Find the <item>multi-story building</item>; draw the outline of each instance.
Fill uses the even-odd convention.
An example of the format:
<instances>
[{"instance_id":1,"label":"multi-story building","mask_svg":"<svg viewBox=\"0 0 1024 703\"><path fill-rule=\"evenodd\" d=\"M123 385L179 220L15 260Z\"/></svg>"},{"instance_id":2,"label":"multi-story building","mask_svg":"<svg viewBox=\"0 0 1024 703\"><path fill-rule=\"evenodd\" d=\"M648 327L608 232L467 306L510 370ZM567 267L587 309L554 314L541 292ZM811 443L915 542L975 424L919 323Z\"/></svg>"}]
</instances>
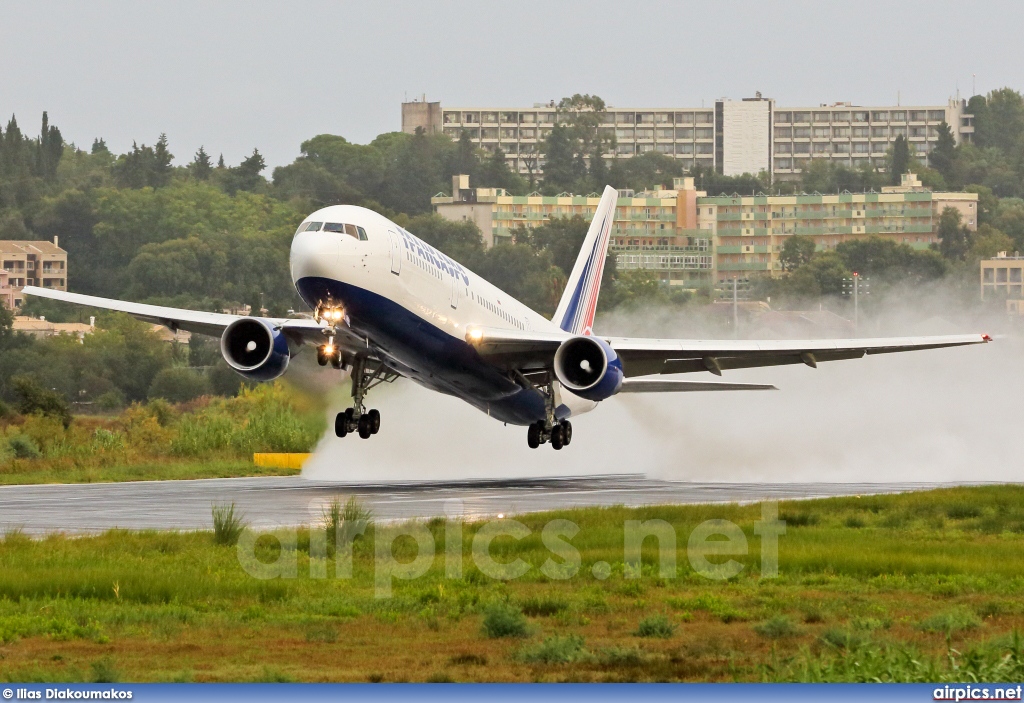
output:
<instances>
[{"instance_id":1,"label":"multi-story building","mask_svg":"<svg viewBox=\"0 0 1024 703\"><path fill-rule=\"evenodd\" d=\"M0 266L7 272L9 285L13 290L13 307L20 307L22 303L21 289L27 285L67 290L67 252L59 247L56 236L53 242L43 241L0 241Z\"/></svg>"},{"instance_id":2,"label":"multi-story building","mask_svg":"<svg viewBox=\"0 0 1024 703\"><path fill-rule=\"evenodd\" d=\"M901 186L883 187L881 193L806 194L779 196L737 196L703 197L698 199L698 219L701 227L714 231L716 269L719 279L754 272L777 274L783 270L780 256L785 240L791 236L813 237L818 250L833 249L842 242L874 235L906 244L914 249L927 249L939 241L937 230L942 210L950 206L965 214L962 221L972 232L977 229L978 196L974 193L934 192L922 187L915 174L904 174Z\"/></svg>"},{"instance_id":3,"label":"multi-story building","mask_svg":"<svg viewBox=\"0 0 1024 703\"><path fill-rule=\"evenodd\" d=\"M880 193L772 195L710 197L694 188L694 178L676 178L672 188L640 193L620 191L610 247L621 269L640 268L655 271L665 283L694 287L741 277L781 274L783 270L780 257L786 239L793 236L812 237L818 250L834 249L841 242L878 235L923 250L937 242L938 221L944 208L953 206L965 214L963 220L968 229L977 230L977 193L932 192L923 187L914 174L904 174L901 186L887 187ZM481 230L488 245L512 236L516 229L533 227L558 217L580 216L591 220L599 202L598 196L513 196L500 189L470 189L467 175L453 177L453 196L435 196L431 201L437 213L451 220L473 220Z\"/></svg>"},{"instance_id":4,"label":"multi-story building","mask_svg":"<svg viewBox=\"0 0 1024 703\"><path fill-rule=\"evenodd\" d=\"M14 308L14 293L13 289L10 285L9 279L10 275L6 270L0 268L0 305L10 310Z\"/></svg>"},{"instance_id":5,"label":"multi-story building","mask_svg":"<svg viewBox=\"0 0 1024 703\"><path fill-rule=\"evenodd\" d=\"M697 223L697 204L699 192L694 189L693 178L678 178L674 189L635 194L629 190L620 191L610 247L617 255L617 266L622 269L644 268L657 271L664 281L678 285L698 286L712 281L713 259L711 232L699 230ZM600 196L512 196L501 189L469 188L468 175L453 176L453 196L435 196L432 201L435 211L447 219L474 221L480 229L487 245L510 239L516 229L534 227L555 218L581 217L590 221L600 201Z\"/></svg>"},{"instance_id":6,"label":"multi-story building","mask_svg":"<svg viewBox=\"0 0 1024 703\"><path fill-rule=\"evenodd\" d=\"M1024 314L1024 257L1018 255L1008 256L1006 252L1000 252L996 258L980 261L980 270L981 299L992 298L1005 300L1007 305L1007 311L1016 314Z\"/></svg>"},{"instance_id":7,"label":"multi-story building","mask_svg":"<svg viewBox=\"0 0 1024 703\"><path fill-rule=\"evenodd\" d=\"M726 175L767 172L774 178L797 179L810 158L821 158L852 168L869 167L884 170L886 153L898 136L904 136L922 162L927 163L929 153L937 141L939 124L945 120L957 141L972 140L973 116L965 113L966 101L950 99L946 105L918 106L858 107L844 102L805 108L782 108L758 93L756 97L737 101L721 99L708 108L607 108L600 133L616 142L606 159L623 159L653 151L674 157L686 171L695 167L713 168ZM402 130L411 134L419 127L430 133L442 133L457 141L465 131L477 146L492 153L501 148L511 169L524 174L544 172L543 140L554 126L557 111L553 102L532 107L448 108L425 100L402 104Z\"/></svg>"}]
</instances>

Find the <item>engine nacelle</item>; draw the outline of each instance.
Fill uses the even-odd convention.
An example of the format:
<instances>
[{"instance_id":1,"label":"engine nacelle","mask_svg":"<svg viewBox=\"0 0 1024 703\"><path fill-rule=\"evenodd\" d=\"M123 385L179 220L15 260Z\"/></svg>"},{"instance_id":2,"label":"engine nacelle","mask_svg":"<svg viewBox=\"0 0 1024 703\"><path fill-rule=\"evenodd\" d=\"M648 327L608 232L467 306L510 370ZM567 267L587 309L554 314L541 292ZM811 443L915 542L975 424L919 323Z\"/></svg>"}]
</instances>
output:
<instances>
[{"instance_id":1,"label":"engine nacelle","mask_svg":"<svg viewBox=\"0 0 1024 703\"><path fill-rule=\"evenodd\" d=\"M554 371L561 384L574 394L592 401L600 401L608 398L618 392L623 380L623 374L621 362L613 348L602 340L594 337L579 336L562 342L554 355Z\"/></svg>"},{"instance_id":2,"label":"engine nacelle","mask_svg":"<svg viewBox=\"0 0 1024 703\"><path fill-rule=\"evenodd\" d=\"M252 317L245 317L232 322L223 332L220 345L222 355L228 364L236 371L247 378L259 381L268 381L279 377L285 373L290 359L290 352L287 340L284 335L265 320Z\"/></svg>"}]
</instances>

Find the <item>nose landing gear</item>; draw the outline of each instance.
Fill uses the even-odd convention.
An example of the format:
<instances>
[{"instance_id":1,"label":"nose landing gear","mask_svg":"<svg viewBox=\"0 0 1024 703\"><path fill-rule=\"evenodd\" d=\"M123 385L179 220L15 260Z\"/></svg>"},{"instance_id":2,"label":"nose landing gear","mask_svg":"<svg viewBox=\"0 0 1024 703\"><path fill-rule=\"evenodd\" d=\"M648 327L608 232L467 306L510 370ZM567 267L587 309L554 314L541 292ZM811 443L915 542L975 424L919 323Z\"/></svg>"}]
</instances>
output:
<instances>
[{"instance_id":1,"label":"nose landing gear","mask_svg":"<svg viewBox=\"0 0 1024 703\"><path fill-rule=\"evenodd\" d=\"M369 360L363 357L358 357L353 359L351 364L343 365L349 371L352 381L352 390L353 406L337 414L335 421L335 435L340 438L356 432L362 439L367 439L379 431L381 422L380 412L375 409L366 410L363 401L368 390L381 383L391 382L399 376L385 367L379 360Z\"/></svg>"}]
</instances>

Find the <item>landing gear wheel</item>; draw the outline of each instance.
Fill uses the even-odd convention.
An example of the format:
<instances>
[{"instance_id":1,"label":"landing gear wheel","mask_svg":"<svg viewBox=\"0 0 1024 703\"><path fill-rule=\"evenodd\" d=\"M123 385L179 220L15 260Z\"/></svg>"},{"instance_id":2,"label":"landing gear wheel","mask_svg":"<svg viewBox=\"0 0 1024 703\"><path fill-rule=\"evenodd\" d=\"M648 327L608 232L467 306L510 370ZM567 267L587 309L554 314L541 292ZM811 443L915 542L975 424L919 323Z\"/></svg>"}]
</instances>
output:
<instances>
[{"instance_id":1,"label":"landing gear wheel","mask_svg":"<svg viewBox=\"0 0 1024 703\"><path fill-rule=\"evenodd\" d=\"M343 367L342 359L340 351L336 351L335 354L328 358L333 368L339 370Z\"/></svg>"},{"instance_id":2,"label":"landing gear wheel","mask_svg":"<svg viewBox=\"0 0 1024 703\"><path fill-rule=\"evenodd\" d=\"M571 443L572 435L572 424L568 421L563 421L561 424L562 428L563 446L567 446Z\"/></svg>"},{"instance_id":3,"label":"landing gear wheel","mask_svg":"<svg viewBox=\"0 0 1024 703\"><path fill-rule=\"evenodd\" d=\"M328 358L323 351L323 347L318 347L316 352L317 356L317 363L321 366L326 366L328 362Z\"/></svg>"},{"instance_id":4,"label":"landing gear wheel","mask_svg":"<svg viewBox=\"0 0 1024 703\"><path fill-rule=\"evenodd\" d=\"M371 409L367 414L371 430L371 434L377 434L380 427L380 412L375 409Z\"/></svg>"},{"instance_id":5,"label":"landing gear wheel","mask_svg":"<svg viewBox=\"0 0 1024 703\"><path fill-rule=\"evenodd\" d=\"M342 438L346 436L348 432L348 422L346 413L337 413L335 421L335 433L337 437Z\"/></svg>"},{"instance_id":6,"label":"landing gear wheel","mask_svg":"<svg viewBox=\"0 0 1024 703\"><path fill-rule=\"evenodd\" d=\"M560 450L564 445L564 434L562 425L557 424L552 427L551 434L551 444L553 449Z\"/></svg>"},{"instance_id":7,"label":"landing gear wheel","mask_svg":"<svg viewBox=\"0 0 1024 703\"><path fill-rule=\"evenodd\" d=\"M528 432L528 446L532 449L537 448L541 442L541 426L537 423L529 425Z\"/></svg>"},{"instance_id":8,"label":"landing gear wheel","mask_svg":"<svg viewBox=\"0 0 1024 703\"><path fill-rule=\"evenodd\" d=\"M360 416L357 427L360 438L367 439L372 435L372 428L368 414Z\"/></svg>"},{"instance_id":9,"label":"landing gear wheel","mask_svg":"<svg viewBox=\"0 0 1024 703\"><path fill-rule=\"evenodd\" d=\"M353 408L349 408L344 411L345 419L348 427L352 428L355 423L355 413Z\"/></svg>"}]
</instances>

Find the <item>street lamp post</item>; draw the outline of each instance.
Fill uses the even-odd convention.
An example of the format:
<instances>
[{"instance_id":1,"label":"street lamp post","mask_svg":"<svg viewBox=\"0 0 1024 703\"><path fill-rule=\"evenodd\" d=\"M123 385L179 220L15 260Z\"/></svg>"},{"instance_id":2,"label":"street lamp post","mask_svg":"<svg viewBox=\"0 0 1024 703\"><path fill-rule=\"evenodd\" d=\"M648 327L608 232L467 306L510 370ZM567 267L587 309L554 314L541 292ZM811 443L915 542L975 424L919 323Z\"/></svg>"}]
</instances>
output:
<instances>
[{"instance_id":1,"label":"street lamp post","mask_svg":"<svg viewBox=\"0 0 1024 703\"><path fill-rule=\"evenodd\" d=\"M855 330L859 330L859 295L869 295L869 278L860 277L858 272L854 272L851 278L843 278L843 295L852 295L854 304L854 322Z\"/></svg>"}]
</instances>

